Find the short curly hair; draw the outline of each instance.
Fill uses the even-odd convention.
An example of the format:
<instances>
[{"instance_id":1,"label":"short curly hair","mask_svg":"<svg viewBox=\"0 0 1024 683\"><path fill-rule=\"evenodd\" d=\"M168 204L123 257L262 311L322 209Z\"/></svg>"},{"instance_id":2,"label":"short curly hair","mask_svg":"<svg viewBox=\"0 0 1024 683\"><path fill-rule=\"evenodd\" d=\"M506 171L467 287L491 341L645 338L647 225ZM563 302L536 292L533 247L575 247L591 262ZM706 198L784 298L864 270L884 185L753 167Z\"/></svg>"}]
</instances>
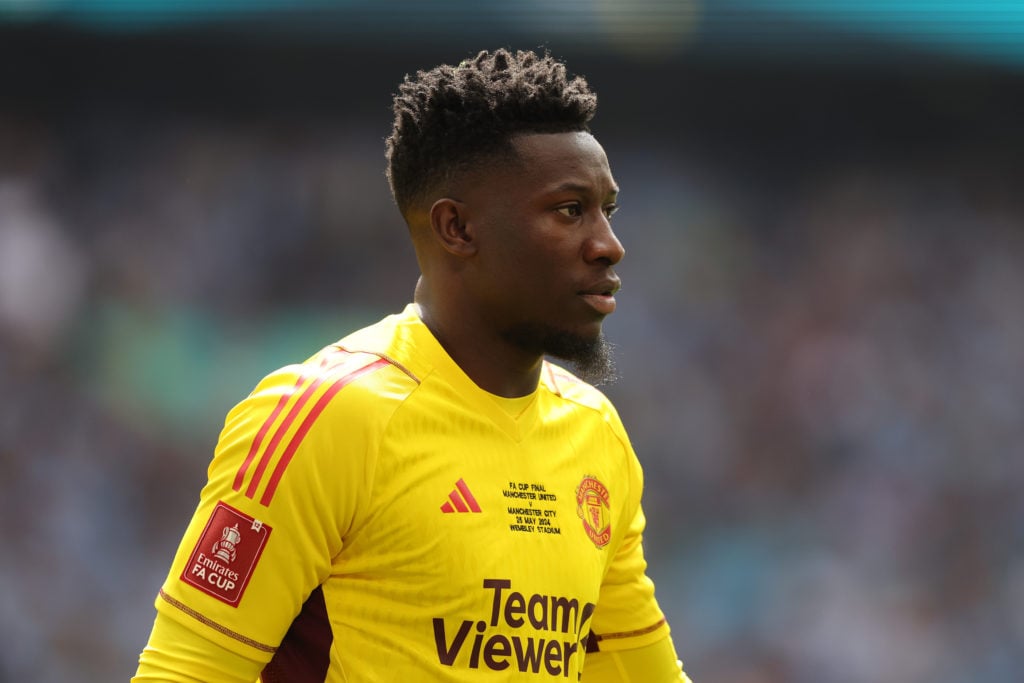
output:
<instances>
[{"instance_id":1,"label":"short curly hair","mask_svg":"<svg viewBox=\"0 0 1024 683\"><path fill-rule=\"evenodd\" d=\"M394 127L386 142L387 176L395 201L403 215L419 201L425 200L430 192L439 190L458 173L496 156L513 156L512 136L522 133L551 133L587 131L596 110L597 99L584 78L567 76L565 65L546 53L541 56L533 52L499 49L493 52L484 51L456 66L442 65L427 71L419 71L414 79L407 75L394 98Z\"/></svg>"}]
</instances>

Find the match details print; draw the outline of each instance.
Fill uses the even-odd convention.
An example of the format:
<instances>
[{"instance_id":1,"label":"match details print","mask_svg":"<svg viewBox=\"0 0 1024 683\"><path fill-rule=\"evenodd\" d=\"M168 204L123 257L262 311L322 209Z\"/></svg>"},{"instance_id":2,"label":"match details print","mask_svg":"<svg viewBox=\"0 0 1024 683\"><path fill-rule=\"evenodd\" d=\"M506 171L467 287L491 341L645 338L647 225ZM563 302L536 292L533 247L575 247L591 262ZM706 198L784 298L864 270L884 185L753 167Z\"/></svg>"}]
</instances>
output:
<instances>
[{"instance_id":1,"label":"match details print","mask_svg":"<svg viewBox=\"0 0 1024 683\"><path fill-rule=\"evenodd\" d=\"M233 508L222 502L218 502L186 565L180 578L184 582L215 598L232 606L237 606L251 577L272 530L268 525Z\"/></svg>"},{"instance_id":2,"label":"match details print","mask_svg":"<svg viewBox=\"0 0 1024 683\"><path fill-rule=\"evenodd\" d=\"M561 531L555 507L557 500L556 494L548 492L542 483L510 481L502 493L507 500L507 512L509 516L509 529L514 532L561 535Z\"/></svg>"}]
</instances>

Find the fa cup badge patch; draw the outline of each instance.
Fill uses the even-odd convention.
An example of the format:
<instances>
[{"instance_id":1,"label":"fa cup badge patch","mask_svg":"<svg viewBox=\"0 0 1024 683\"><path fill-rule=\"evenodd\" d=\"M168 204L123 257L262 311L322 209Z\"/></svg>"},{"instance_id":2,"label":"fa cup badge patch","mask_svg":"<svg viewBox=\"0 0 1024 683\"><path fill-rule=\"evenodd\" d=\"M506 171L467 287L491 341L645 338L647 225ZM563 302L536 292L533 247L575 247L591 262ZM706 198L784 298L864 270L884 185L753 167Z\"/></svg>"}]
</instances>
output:
<instances>
[{"instance_id":1,"label":"fa cup badge patch","mask_svg":"<svg viewBox=\"0 0 1024 683\"><path fill-rule=\"evenodd\" d=\"M271 532L271 527L223 503L218 502L190 557L180 578L184 582L215 598L232 606L237 606L250 579Z\"/></svg>"},{"instance_id":2,"label":"fa cup badge patch","mask_svg":"<svg viewBox=\"0 0 1024 683\"><path fill-rule=\"evenodd\" d=\"M596 547L601 548L609 543L611 535L609 493L607 487L594 477L587 475L576 489L577 514L582 521L585 532Z\"/></svg>"}]
</instances>

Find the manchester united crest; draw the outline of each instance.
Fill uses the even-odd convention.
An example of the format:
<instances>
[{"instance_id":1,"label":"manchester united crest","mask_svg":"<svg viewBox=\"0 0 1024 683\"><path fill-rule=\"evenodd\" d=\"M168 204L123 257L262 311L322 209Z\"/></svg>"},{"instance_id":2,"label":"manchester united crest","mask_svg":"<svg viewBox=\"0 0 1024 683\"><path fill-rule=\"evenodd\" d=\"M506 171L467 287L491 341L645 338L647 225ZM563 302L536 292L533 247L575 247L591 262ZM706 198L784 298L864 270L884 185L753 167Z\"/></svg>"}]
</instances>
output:
<instances>
[{"instance_id":1,"label":"manchester united crest","mask_svg":"<svg viewBox=\"0 0 1024 683\"><path fill-rule=\"evenodd\" d=\"M602 548L609 543L611 535L609 493L607 487L594 477L587 475L576 489L577 513L582 521L585 532L590 539L598 548Z\"/></svg>"}]
</instances>

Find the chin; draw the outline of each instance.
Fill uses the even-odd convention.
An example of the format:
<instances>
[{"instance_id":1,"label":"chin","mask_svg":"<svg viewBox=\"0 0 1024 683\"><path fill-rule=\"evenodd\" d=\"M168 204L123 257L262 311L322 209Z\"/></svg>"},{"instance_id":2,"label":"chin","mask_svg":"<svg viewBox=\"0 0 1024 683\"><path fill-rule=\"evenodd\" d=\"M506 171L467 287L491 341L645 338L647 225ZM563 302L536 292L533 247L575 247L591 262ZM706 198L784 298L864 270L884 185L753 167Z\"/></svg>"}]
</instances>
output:
<instances>
[{"instance_id":1,"label":"chin","mask_svg":"<svg viewBox=\"0 0 1024 683\"><path fill-rule=\"evenodd\" d=\"M602 334L600 324L575 330L545 325L525 324L509 328L503 336L507 340L528 351L568 362L582 379L596 385L613 381L616 377L612 353L612 346Z\"/></svg>"}]
</instances>

